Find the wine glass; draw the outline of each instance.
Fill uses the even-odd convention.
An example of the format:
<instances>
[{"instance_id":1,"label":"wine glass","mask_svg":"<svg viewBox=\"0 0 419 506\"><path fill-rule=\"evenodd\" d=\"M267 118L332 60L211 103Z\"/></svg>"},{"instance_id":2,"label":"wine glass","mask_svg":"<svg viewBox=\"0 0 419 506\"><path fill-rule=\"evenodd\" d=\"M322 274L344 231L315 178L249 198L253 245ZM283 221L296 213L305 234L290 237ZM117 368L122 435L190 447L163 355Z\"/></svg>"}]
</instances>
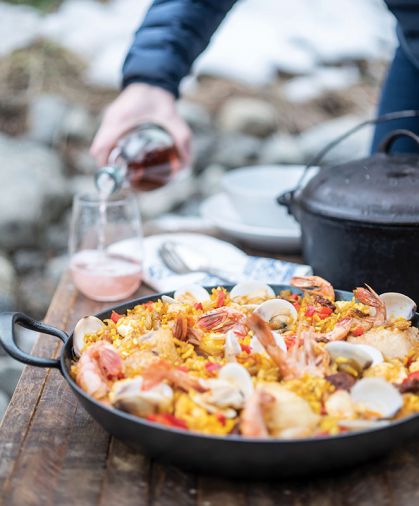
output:
<instances>
[{"instance_id":1,"label":"wine glass","mask_svg":"<svg viewBox=\"0 0 419 506\"><path fill-rule=\"evenodd\" d=\"M115 301L123 299L133 294L141 284L143 259L142 248L143 239L140 212L136 198L130 192L120 192L104 200L97 194L77 194L74 199L69 241L70 259L70 268L73 280L78 289L86 296L97 301Z\"/></svg>"}]
</instances>

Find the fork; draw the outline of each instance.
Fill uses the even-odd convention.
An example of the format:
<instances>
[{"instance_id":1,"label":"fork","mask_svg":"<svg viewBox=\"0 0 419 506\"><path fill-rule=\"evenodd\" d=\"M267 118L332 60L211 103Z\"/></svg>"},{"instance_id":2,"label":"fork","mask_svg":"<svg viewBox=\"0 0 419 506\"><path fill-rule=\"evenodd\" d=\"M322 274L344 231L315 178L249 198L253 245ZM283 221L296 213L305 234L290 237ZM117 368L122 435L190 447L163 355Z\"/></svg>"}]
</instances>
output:
<instances>
[{"instance_id":1,"label":"fork","mask_svg":"<svg viewBox=\"0 0 419 506\"><path fill-rule=\"evenodd\" d=\"M217 277L223 281L232 284L237 282L237 276L232 273L228 273L224 271L211 266L201 253L186 245L175 241L166 241L159 247L159 254L164 263L169 269L178 274L184 274L196 272L203 272Z\"/></svg>"}]
</instances>

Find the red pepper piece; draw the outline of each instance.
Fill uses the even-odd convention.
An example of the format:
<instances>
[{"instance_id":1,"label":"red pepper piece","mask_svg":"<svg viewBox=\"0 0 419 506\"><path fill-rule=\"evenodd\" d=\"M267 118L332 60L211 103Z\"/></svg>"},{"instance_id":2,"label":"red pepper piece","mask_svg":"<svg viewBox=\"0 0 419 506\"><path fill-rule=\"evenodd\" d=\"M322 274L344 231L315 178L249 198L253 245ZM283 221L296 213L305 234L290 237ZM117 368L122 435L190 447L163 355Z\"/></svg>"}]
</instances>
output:
<instances>
[{"instance_id":1,"label":"red pepper piece","mask_svg":"<svg viewBox=\"0 0 419 506\"><path fill-rule=\"evenodd\" d=\"M317 309L313 306L308 306L307 310L306 310L305 314L307 317L311 317L315 314L316 310Z\"/></svg>"},{"instance_id":2,"label":"red pepper piece","mask_svg":"<svg viewBox=\"0 0 419 506\"><path fill-rule=\"evenodd\" d=\"M164 413L160 414L148 415L147 420L154 422L160 423L167 426L179 428L187 430L188 428L186 422L183 420L174 416L174 415L168 413Z\"/></svg>"},{"instance_id":3,"label":"red pepper piece","mask_svg":"<svg viewBox=\"0 0 419 506\"><path fill-rule=\"evenodd\" d=\"M323 319L327 318L329 316L333 313L333 311L332 309L328 307L323 306L317 311L320 318Z\"/></svg>"},{"instance_id":4,"label":"red pepper piece","mask_svg":"<svg viewBox=\"0 0 419 506\"><path fill-rule=\"evenodd\" d=\"M215 412L215 416L219 422L223 425L225 425L226 421L226 418L222 413L218 412L216 414Z\"/></svg>"},{"instance_id":5,"label":"red pepper piece","mask_svg":"<svg viewBox=\"0 0 419 506\"><path fill-rule=\"evenodd\" d=\"M240 344L242 351L243 351L249 354L251 353L251 349L250 345L247 345L242 343Z\"/></svg>"},{"instance_id":6,"label":"red pepper piece","mask_svg":"<svg viewBox=\"0 0 419 506\"><path fill-rule=\"evenodd\" d=\"M299 302L296 302L292 303L292 304L297 311L298 313L299 309L300 311L301 305Z\"/></svg>"},{"instance_id":7,"label":"red pepper piece","mask_svg":"<svg viewBox=\"0 0 419 506\"><path fill-rule=\"evenodd\" d=\"M299 299L299 295L295 293L293 294L291 294L290 298L295 301L297 302Z\"/></svg>"},{"instance_id":8,"label":"red pepper piece","mask_svg":"<svg viewBox=\"0 0 419 506\"><path fill-rule=\"evenodd\" d=\"M120 321L118 320L124 316L114 311L112 311L111 315L111 319L114 323L118 323L116 322Z\"/></svg>"},{"instance_id":9,"label":"red pepper piece","mask_svg":"<svg viewBox=\"0 0 419 506\"><path fill-rule=\"evenodd\" d=\"M365 333L365 329L362 327L356 327L356 328L351 330L352 335L356 336L357 337L363 335Z\"/></svg>"},{"instance_id":10,"label":"red pepper piece","mask_svg":"<svg viewBox=\"0 0 419 506\"><path fill-rule=\"evenodd\" d=\"M202 303L198 302L200 303L195 303L194 306L195 309L198 310L203 310L203 306Z\"/></svg>"},{"instance_id":11,"label":"red pepper piece","mask_svg":"<svg viewBox=\"0 0 419 506\"><path fill-rule=\"evenodd\" d=\"M217 308L221 307L225 305L226 294L223 290L219 290L217 294L216 306Z\"/></svg>"},{"instance_id":12,"label":"red pepper piece","mask_svg":"<svg viewBox=\"0 0 419 506\"><path fill-rule=\"evenodd\" d=\"M212 373L217 371L217 370L221 368L220 364L209 361L205 364L205 368L208 372Z\"/></svg>"}]
</instances>

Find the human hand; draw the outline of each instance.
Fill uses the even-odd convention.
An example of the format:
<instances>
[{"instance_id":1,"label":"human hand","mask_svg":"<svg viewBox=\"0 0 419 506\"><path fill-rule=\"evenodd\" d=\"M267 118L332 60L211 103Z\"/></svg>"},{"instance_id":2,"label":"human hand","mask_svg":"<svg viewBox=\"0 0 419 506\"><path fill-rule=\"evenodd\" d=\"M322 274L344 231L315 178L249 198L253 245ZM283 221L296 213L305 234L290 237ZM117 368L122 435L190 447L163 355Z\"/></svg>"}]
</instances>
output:
<instances>
[{"instance_id":1,"label":"human hand","mask_svg":"<svg viewBox=\"0 0 419 506\"><path fill-rule=\"evenodd\" d=\"M105 113L101 124L92 144L90 152L100 167L107 164L110 153L122 136L142 123L149 122L155 123L165 128L173 137L178 148L184 164L188 165L190 161L190 147L191 133L189 127L176 111L175 98L171 93L159 87L141 83L134 83L127 86L108 108Z\"/></svg>"}]
</instances>

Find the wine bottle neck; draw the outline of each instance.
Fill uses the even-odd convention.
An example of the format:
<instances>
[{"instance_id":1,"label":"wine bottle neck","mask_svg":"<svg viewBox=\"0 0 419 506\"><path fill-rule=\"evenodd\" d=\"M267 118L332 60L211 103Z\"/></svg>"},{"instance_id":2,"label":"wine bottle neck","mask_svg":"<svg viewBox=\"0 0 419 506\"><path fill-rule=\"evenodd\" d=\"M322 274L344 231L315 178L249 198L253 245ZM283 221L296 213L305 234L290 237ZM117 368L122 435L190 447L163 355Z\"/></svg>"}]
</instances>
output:
<instances>
[{"instance_id":1,"label":"wine bottle neck","mask_svg":"<svg viewBox=\"0 0 419 506\"><path fill-rule=\"evenodd\" d=\"M126 172L126 167L122 165L109 165L103 167L97 171L95 177L95 181L96 187L101 197L105 199L122 187L125 180Z\"/></svg>"}]
</instances>

